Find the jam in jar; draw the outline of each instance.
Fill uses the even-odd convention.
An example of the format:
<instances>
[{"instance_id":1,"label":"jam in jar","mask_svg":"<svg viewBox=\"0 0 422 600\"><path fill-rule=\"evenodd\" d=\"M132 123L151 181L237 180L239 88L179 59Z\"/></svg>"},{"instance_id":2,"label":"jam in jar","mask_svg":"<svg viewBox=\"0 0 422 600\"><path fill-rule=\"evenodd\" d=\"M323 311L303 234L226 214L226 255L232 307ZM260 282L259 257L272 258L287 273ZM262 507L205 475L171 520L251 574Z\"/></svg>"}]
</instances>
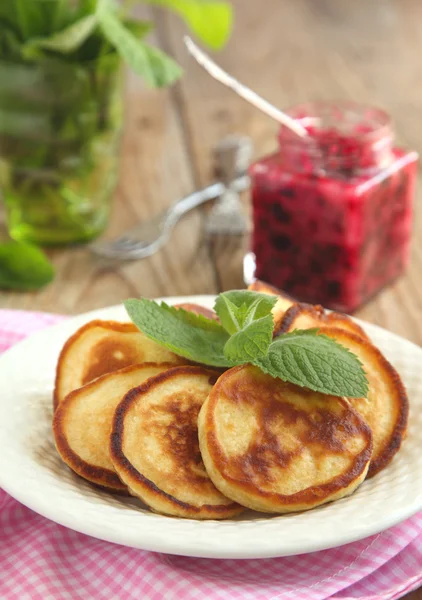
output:
<instances>
[{"instance_id":1,"label":"jam in jar","mask_svg":"<svg viewBox=\"0 0 422 600\"><path fill-rule=\"evenodd\" d=\"M283 126L279 133L279 151L263 158L250 166L254 227L251 250L255 256L255 277L282 289L301 301L321 304L337 310L352 312L403 272L409 261L413 201L418 155L395 146L390 119L384 111L352 103L337 104L313 103L297 107L287 112L304 126L309 135L301 138Z\"/></svg>"}]
</instances>

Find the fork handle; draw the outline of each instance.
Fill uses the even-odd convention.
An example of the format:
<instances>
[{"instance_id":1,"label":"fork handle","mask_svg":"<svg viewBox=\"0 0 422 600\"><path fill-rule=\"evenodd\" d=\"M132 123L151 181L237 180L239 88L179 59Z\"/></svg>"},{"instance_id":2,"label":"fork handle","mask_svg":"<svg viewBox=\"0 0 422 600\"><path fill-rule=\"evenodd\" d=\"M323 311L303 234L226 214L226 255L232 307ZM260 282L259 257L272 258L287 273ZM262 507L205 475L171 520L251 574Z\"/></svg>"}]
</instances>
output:
<instances>
[{"instance_id":1,"label":"fork handle","mask_svg":"<svg viewBox=\"0 0 422 600\"><path fill-rule=\"evenodd\" d=\"M173 218L177 219L190 210L208 201L220 197L226 190L226 186L221 182L216 182L200 190L194 192L174 203L167 211L167 218L171 220ZM246 190L249 186L250 182L249 178L247 174L243 174L235 179L232 183L231 188L239 192Z\"/></svg>"}]
</instances>

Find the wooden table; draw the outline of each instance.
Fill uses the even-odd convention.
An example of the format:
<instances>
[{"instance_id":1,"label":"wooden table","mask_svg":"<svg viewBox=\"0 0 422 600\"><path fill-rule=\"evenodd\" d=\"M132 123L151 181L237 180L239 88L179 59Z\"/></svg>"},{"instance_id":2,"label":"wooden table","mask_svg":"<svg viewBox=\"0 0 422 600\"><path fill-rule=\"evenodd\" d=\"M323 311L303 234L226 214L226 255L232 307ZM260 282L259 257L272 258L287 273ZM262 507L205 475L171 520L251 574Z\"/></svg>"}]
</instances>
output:
<instances>
[{"instance_id":1,"label":"wooden table","mask_svg":"<svg viewBox=\"0 0 422 600\"><path fill-rule=\"evenodd\" d=\"M236 22L233 38L218 59L222 66L277 105L284 107L306 100L331 99L351 99L382 106L393 115L399 141L416 150L422 148L422 88L420 73L420 56L422 52L422 4L417 0L294 0L235 0ZM211 149L225 134L238 133L252 136L257 157L275 148L276 125L210 78L187 56L182 43L183 27L178 20L154 11L157 26L155 42L175 56L185 69L184 79L170 90L146 90L136 77L128 75L126 125L121 154L120 182L116 191L113 216L107 235L112 236L165 208L174 200L207 183L212 179ZM118 266L107 265L93 257L83 246L49 251L57 270L56 281L40 292L30 294L0 293L0 306L72 314L121 302L124 298L143 295L148 297L211 293L242 286L242 259L248 239L224 238L205 239L202 229L204 212L196 209L178 225L168 245L150 259ZM360 311L358 316L385 327L422 345L422 219L417 205L412 262L406 275ZM408 600L422 600L421 590L407 596Z\"/></svg>"}]
</instances>

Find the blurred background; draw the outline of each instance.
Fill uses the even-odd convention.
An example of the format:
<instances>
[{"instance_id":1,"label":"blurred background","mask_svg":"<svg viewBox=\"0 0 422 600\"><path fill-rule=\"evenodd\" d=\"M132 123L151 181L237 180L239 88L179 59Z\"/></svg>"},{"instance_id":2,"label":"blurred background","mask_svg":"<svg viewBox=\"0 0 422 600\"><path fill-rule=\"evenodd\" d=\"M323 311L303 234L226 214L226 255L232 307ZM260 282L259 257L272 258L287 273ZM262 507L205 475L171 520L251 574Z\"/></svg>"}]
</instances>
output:
<instances>
[{"instance_id":1,"label":"blurred background","mask_svg":"<svg viewBox=\"0 0 422 600\"><path fill-rule=\"evenodd\" d=\"M422 48L422 4L414 0L294 0L268 0L261 2L250 0L233 0L234 17L232 35L224 48L213 56L222 67L281 109L301 102L323 100L351 100L381 107L391 114L399 144L416 151L421 149L422 122L420 118L422 87L419 83L419 58ZM155 23L155 29L148 39L175 59L184 69L183 77L169 88L151 89L130 69L125 69L123 136L119 152L118 181L114 195L111 217L104 236L111 238L168 207L170 203L215 180L212 150L227 134L247 135L252 139L254 159L276 150L278 125L214 80L187 53L182 40L187 28L178 16L162 9L146 5L134 7L136 14ZM109 262L94 256L84 244L47 248L47 254L56 269L54 280L40 290L25 292L0 290L0 307L73 314L118 303L129 297L144 295L150 297L215 293L226 289L243 287L243 257L249 246L249 236L204 236L203 223L208 207L191 211L176 227L168 243L152 257L133 262ZM411 264L406 274L362 309L358 315L422 343L422 328L419 323L422 309L422 289L419 275L422 267L421 224L417 192ZM249 192L241 195L246 212L250 214ZM0 218L3 239L8 239L3 211Z\"/></svg>"}]
</instances>

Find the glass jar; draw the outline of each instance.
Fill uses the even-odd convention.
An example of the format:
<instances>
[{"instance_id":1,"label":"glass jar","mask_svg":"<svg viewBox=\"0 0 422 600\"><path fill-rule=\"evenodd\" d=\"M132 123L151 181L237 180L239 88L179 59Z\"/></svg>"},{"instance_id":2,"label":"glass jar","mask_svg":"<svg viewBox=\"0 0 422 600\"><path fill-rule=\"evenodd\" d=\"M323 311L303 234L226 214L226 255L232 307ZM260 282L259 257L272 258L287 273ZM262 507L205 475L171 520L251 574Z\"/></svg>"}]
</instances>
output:
<instances>
[{"instance_id":1,"label":"glass jar","mask_svg":"<svg viewBox=\"0 0 422 600\"><path fill-rule=\"evenodd\" d=\"M111 198L117 175L118 143L122 120L122 82L119 58L115 55L109 55L95 61L74 64L56 60L44 60L31 64L0 61L0 196L5 204L7 224L11 237L17 240L45 244L63 244L88 240L99 234L107 223L111 205Z\"/></svg>"},{"instance_id":2,"label":"glass jar","mask_svg":"<svg viewBox=\"0 0 422 600\"><path fill-rule=\"evenodd\" d=\"M418 155L396 146L389 116L383 111L353 103L310 103L287 111L306 128L309 135L302 139L283 126L279 135L279 151L256 162L250 167L254 229L252 239L252 251L255 256L255 277L282 289L301 301L316 303L348 313L355 310L404 271L409 261L413 201Z\"/></svg>"}]
</instances>

